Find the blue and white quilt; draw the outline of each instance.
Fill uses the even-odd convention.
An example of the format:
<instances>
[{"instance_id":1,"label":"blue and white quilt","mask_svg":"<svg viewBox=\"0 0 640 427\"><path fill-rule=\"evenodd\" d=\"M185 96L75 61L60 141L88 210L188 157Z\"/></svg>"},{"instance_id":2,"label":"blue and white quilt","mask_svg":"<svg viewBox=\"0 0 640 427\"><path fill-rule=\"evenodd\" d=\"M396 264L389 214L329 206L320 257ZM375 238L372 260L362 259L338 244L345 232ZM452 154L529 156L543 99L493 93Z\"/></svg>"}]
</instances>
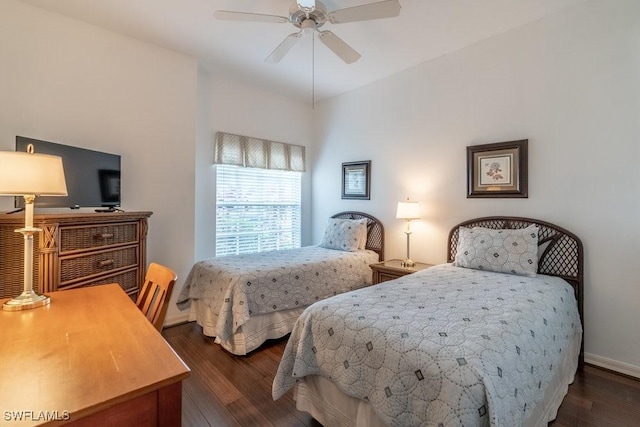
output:
<instances>
[{"instance_id":1,"label":"blue and white quilt","mask_svg":"<svg viewBox=\"0 0 640 427\"><path fill-rule=\"evenodd\" d=\"M178 306L182 309L188 308L190 300L199 299L205 302L208 307L218 318L216 329L218 338L223 341L230 341L234 333L253 316L307 306L320 300L348 291L372 285L372 273L369 265L378 261L378 254L369 250L361 250L350 252L322 248L315 245L295 249L264 252L208 259L197 263L193 266L178 299Z\"/></svg>"},{"instance_id":2,"label":"blue and white quilt","mask_svg":"<svg viewBox=\"0 0 640 427\"><path fill-rule=\"evenodd\" d=\"M273 383L273 399L279 398L301 378L310 375L319 375L331 380L342 392L370 403L382 421L391 426L415 426L419 425L510 426L522 425L531 411L544 397L544 393L570 342L583 332L572 287L561 278L539 275L535 278L468 269L444 264L396 280L330 298L308 307L295 324Z\"/></svg>"}]
</instances>

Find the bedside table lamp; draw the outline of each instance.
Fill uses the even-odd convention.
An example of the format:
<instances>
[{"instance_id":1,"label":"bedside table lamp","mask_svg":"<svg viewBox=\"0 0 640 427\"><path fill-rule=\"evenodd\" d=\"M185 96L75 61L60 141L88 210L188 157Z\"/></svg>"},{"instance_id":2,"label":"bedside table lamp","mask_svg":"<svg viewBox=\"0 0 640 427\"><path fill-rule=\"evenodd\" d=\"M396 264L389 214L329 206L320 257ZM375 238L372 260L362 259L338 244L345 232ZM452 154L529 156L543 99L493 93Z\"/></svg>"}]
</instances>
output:
<instances>
[{"instance_id":1,"label":"bedside table lamp","mask_svg":"<svg viewBox=\"0 0 640 427\"><path fill-rule=\"evenodd\" d=\"M25 200L25 227L14 231L24 234L24 289L22 294L4 303L2 309L10 311L24 310L49 304L50 300L48 296L36 294L33 289L33 235L42 230L33 226L34 204L35 197L40 195L59 196L67 196L67 190L62 161L61 157L34 153L33 145L29 145L26 152L0 152L0 195L13 196L23 196Z\"/></svg>"},{"instance_id":2,"label":"bedside table lamp","mask_svg":"<svg viewBox=\"0 0 640 427\"><path fill-rule=\"evenodd\" d=\"M419 219L420 215L418 202L412 202L408 200L404 202L398 202L396 216L397 219L405 219L407 222L406 234L407 240L406 259L404 261L404 267L411 267L416 264L410 259L410 237L411 231L410 226L412 219Z\"/></svg>"}]
</instances>

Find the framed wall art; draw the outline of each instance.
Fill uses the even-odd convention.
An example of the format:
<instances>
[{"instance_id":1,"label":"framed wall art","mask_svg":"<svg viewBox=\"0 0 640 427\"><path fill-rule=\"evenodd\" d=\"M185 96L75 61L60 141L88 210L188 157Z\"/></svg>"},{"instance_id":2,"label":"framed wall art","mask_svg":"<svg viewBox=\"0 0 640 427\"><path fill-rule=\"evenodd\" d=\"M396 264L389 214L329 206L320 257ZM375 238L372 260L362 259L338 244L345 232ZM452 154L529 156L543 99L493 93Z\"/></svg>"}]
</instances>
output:
<instances>
[{"instance_id":1,"label":"framed wall art","mask_svg":"<svg viewBox=\"0 0 640 427\"><path fill-rule=\"evenodd\" d=\"M468 181L467 198L528 198L528 192L528 156L528 140L513 141L479 145L467 146L467 167Z\"/></svg>"},{"instance_id":2,"label":"framed wall art","mask_svg":"<svg viewBox=\"0 0 640 427\"><path fill-rule=\"evenodd\" d=\"M370 171L371 161L360 161L358 162L352 162L342 163L342 199L357 199L370 200Z\"/></svg>"}]
</instances>

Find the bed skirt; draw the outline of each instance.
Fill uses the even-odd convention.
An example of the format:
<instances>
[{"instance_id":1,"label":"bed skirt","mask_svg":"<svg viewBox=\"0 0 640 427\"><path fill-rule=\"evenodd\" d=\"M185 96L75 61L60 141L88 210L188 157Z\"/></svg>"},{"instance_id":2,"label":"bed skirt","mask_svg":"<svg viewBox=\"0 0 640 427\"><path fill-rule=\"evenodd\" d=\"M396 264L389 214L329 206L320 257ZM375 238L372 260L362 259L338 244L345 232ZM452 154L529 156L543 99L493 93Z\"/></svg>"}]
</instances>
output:
<instances>
[{"instance_id":1,"label":"bed skirt","mask_svg":"<svg viewBox=\"0 0 640 427\"><path fill-rule=\"evenodd\" d=\"M235 355L245 355L262 345L266 340L280 338L290 333L295 322L306 307L303 307L270 313L252 316L249 321L240 327L234 334L232 340L219 340L216 327L218 318L206 305L202 300L194 299L191 303L189 321L196 321L202 327L204 336L216 337L215 342L219 344L225 349Z\"/></svg>"}]
</instances>

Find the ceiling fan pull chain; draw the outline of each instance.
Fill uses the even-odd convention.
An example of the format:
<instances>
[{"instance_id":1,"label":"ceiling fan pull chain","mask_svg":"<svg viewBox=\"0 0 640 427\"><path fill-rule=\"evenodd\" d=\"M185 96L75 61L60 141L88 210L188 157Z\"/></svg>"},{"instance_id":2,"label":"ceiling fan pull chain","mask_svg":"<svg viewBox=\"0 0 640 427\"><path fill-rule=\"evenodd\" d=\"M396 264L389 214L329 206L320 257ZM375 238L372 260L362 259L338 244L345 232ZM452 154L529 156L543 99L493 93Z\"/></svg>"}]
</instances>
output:
<instances>
[{"instance_id":1,"label":"ceiling fan pull chain","mask_svg":"<svg viewBox=\"0 0 640 427\"><path fill-rule=\"evenodd\" d=\"M315 41L316 35L314 34L316 33L312 34L312 85L312 109L316 108L315 107Z\"/></svg>"}]
</instances>

